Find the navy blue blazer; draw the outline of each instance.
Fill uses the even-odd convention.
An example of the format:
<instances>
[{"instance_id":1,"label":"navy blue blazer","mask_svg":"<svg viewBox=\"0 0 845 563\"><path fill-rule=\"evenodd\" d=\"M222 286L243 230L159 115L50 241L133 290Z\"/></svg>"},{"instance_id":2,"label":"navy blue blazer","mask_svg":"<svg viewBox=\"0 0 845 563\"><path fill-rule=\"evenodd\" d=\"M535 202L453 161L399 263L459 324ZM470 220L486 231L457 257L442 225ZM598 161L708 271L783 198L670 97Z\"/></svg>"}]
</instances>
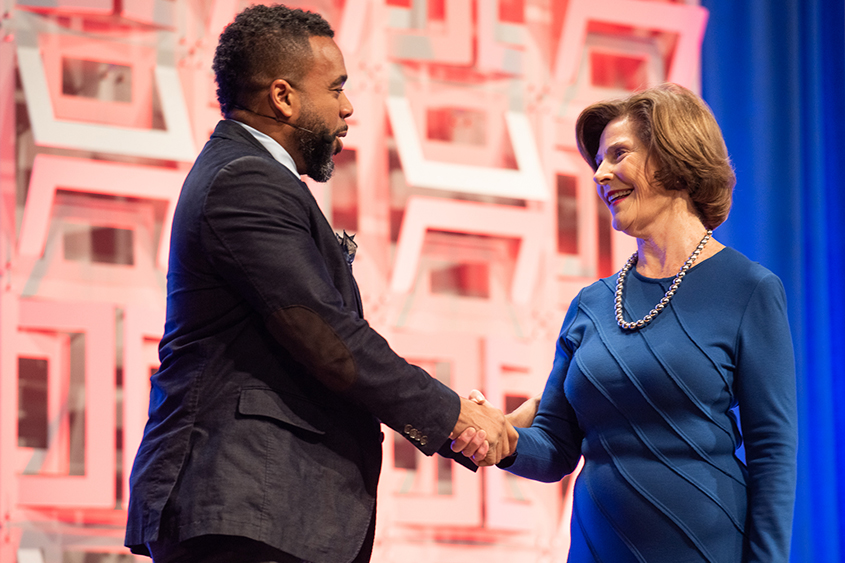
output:
<instances>
[{"instance_id":1,"label":"navy blue blazer","mask_svg":"<svg viewBox=\"0 0 845 563\"><path fill-rule=\"evenodd\" d=\"M379 421L408 437L424 454L449 453L448 438L461 410L459 396L423 370L402 360L364 319L360 295L337 238L306 185L279 162L241 125L221 120L186 178L174 215L167 282L167 318L160 349L161 367L151 380L149 420L131 474L126 544L137 553L146 553L145 542L163 538L180 541L206 533L246 536L315 563L337 563L351 560L360 549L373 515L382 453Z\"/></svg>"}]
</instances>

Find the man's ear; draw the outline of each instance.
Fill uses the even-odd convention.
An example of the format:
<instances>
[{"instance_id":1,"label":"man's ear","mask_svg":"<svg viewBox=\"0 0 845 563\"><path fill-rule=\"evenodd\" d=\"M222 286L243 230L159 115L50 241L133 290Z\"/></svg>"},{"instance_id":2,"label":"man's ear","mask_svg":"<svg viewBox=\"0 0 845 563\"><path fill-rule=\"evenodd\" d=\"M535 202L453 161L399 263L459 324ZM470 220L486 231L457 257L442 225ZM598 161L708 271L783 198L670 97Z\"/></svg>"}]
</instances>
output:
<instances>
[{"instance_id":1,"label":"man's ear","mask_svg":"<svg viewBox=\"0 0 845 563\"><path fill-rule=\"evenodd\" d=\"M279 113L285 118L290 118L295 112L299 102L297 92L293 89L288 81L280 78L273 81L271 85L271 104L275 111Z\"/></svg>"}]
</instances>

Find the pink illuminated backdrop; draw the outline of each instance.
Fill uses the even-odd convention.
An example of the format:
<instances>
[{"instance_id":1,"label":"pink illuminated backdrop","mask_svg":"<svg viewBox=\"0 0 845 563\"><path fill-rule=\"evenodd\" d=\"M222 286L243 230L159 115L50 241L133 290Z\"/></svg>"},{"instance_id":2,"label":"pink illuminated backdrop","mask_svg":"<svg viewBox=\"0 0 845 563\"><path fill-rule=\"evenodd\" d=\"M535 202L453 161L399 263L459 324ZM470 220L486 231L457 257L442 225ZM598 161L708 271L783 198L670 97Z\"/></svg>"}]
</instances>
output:
<instances>
[{"instance_id":1,"label":"pink illuminated backdrop","mask_svg":"<svg viewBox=\"0 0 845 563\"><path fill-rule=\"evenodd\" d=\"M633 248L630 241L614 232L572 138L574 118L586 104L668 80L697 89L701 41L708 14L692 0L308 0L288 4L321 12L334 26L350 75L346 91L356 108L334 178L326 184L308 183L336 230L357 233L356 273L368 319L400 353L464 395L478 387L500 408L511 408L543 389L563 313L579 288L619 267ZM156 345L163 327L167 251L173 207L190 164L219 118L210 65L218 34L247 3L239 0L0 0L0 421L0 562L53 563L134 561L122 545L128 472L145 424L150 375L157 367ZM374 563L453 562L472 557L491 562L564 562L567 555L571 478L555 484L533 483L490 468L473 474L438 458L425 458L399 436L387 435Z\"/></svg>"}]
</instances>

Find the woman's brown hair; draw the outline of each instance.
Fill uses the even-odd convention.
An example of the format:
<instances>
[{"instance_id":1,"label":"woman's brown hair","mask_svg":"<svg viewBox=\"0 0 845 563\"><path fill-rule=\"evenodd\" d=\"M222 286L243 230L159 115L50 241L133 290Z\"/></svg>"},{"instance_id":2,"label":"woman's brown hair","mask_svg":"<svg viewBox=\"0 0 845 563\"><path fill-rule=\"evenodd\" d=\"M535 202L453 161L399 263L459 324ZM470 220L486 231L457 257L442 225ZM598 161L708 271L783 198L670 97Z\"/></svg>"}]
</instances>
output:
<instances>
[{"instance_id":1,"label":"woman's brown hair","mask_svg":"<svg viewBox=\"0 0 845 563\"><path fill-rule=\"evenodd\" d=\"M705 227L714 229L726 220L732 203L732 193L736 180L720 128L708 106L697 95L677 84L667 83L634 94L624 99L599 102L588 107L581 112L576 123L576 142L582 156L595 171L597 167L596 158L602 133L610 121L625 117L631 121L640 140L647 148L648 160L654 163L654 180L668 189L687 190Z\"/></svg>"}]
</instances>

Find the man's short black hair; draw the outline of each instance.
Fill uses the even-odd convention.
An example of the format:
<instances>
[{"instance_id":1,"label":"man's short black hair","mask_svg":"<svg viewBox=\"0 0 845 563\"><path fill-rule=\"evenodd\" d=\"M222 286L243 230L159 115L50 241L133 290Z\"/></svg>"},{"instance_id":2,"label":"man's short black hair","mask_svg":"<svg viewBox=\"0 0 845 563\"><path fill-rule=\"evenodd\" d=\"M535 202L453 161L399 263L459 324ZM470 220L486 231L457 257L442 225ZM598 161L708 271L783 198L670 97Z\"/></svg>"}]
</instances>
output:
<instances>
[{"instance_id":1,"label":"man's short black hair","mask_svg":"<svg viewBox=\"0 0 845 563\"><path fill-rule=\"evenodd\" d=\"M334 32L328 23L321 15L280 5L269 6L254 5L241 12L220 36L212 66L217 84L217 96L223 115L228 116L235 106L249 107L258 93L275 79L282 78L289 80L293 85L304 76L313 55L308 38L315 36L334 37Z\"/></svg>"}]
</instances>

